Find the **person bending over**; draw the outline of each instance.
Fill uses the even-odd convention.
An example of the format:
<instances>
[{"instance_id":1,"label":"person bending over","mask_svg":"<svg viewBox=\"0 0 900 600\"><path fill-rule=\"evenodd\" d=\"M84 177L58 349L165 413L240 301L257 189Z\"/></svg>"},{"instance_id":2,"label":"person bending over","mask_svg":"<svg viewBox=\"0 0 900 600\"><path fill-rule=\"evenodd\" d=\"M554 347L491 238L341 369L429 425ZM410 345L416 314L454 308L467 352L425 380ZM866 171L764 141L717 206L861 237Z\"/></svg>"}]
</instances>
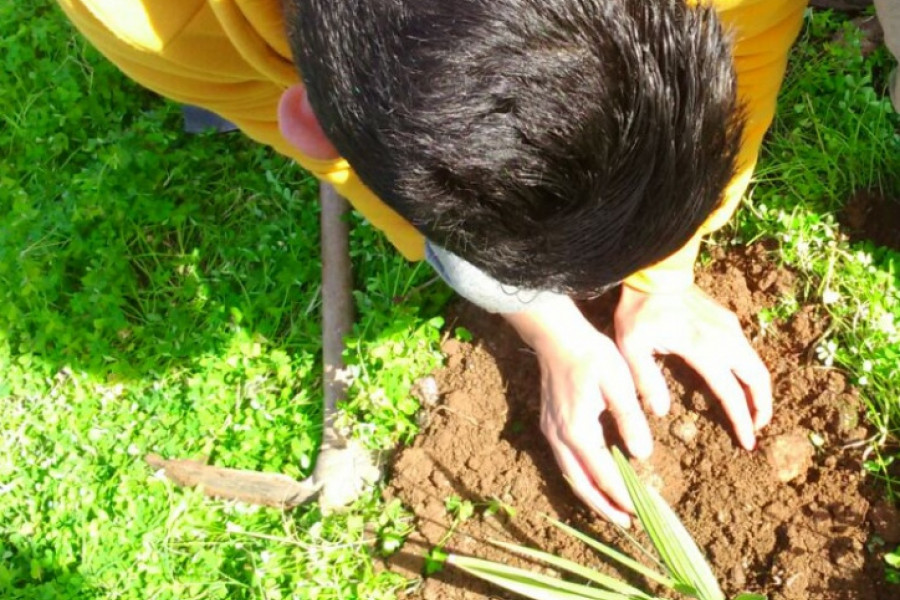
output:
<instances>
[{"instance_id":1,"label":"person bending over","mask_svg":"<svg viewBox=\"0 0 900 600\"><path fill-rule=\"evenodd\" d=\"M599 416L609 410L630 453L640 458L650 456L653 441L639 399L656 415L667 413L671 399L654 356L677 354L698 372L721 401L743 448L754 449L757 431L772 418L770 374L741 332L737 318L693 285L692 267L703 235L721 226L731 215L748 184L764 132L770 125L789 50L802 22L805 0L720 0L702 3L669 0L330 0L58 0L87 38L132 78L162 95L214 111L332 184L410 260L426 259L459 294L506 318L536 353L541 371L541 426L564 474L581 500L611 520L627 525L632 507L605 442ZM613 341L592 328L574 302L592 297L621 284Z\"/></svg>"}]
</instances>

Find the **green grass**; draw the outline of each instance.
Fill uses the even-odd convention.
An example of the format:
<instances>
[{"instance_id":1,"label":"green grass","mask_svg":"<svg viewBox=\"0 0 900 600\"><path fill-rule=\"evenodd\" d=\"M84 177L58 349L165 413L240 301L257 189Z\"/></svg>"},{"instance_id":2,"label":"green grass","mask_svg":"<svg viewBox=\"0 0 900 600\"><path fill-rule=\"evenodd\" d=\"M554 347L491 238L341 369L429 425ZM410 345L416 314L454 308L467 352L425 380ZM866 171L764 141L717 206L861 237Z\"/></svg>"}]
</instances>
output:
<instances>
[{"instance_id":1,"label":"green grass","mask_svg":"<svg viewBox=\"0 0 900 600\"><path fill-rule=\"evenodd\" d=\"M183 136L178 108L129 82L74 34L52 1L0 3L0 422L0 598L388 598L409 583L376 567L379 553L395 548L410 526L409 516L399 504L384 505L375 490L346 514L324 517L313 506L287 515L226 504L173 488L150 472L141 459L147 451L175 457L209 456L216 465L276 471L300 478L310 472L320 434L320 369L318 217L314 182L288 161L236 135ZM862 386L874 426L884 434L900 429L898 339L887 314L898 324L898 254L842 241L831 216L854 188L877 187L896 193L900 171L896 118L880 95L889 61L883 53L862 61L854 50L823 46L838 22L818 16L805 35L755 189L755 210L743 210L733 231L746 240L762 236L779 240L779 258L808 274L807 299L827 298L834 323L822 348ZM438 363L439 312L449 293L425 267L405 263L370 226L356 219L352 238L359 318L346 355L355 376L345 420L371 448L386 448L411 438L416 429L409 384ZM880 475L890 453L873 453L873 470Z\"/></svg>"},{"instance_id":2,"label":"green grass","mask_svg":"<svg viewBox=\"0 0 900 600\"><path fill-rule=\"evenodd\" d=\"M823 366L843 369L861 389L875 433L872 460L867 464L874 475L883 478L892 494L898 482L887 477L887 468L896 455L896 441L900 426L900 253L868 242L850 243L838 223L838 214L856 190L873 190L900 201L900 120L886 96L886 79L895 62L883 48L865 59L859 51L857 32L849 23L828 13L817 13L808 23L792 58L791 68L780 98L779 112L764 150L751 203L740 214L735 230L743 239L768 238L778 242L777 258L804 274L804 300L822 304L830 318L829 326L815 353ZM796 304L786 298L784 318ZM843 32L846 43L834 42L835 32Z\"/></svg>"},{"instance_id":3,"label":"green grass","mask_svg":"<svg viewBox=\"0 0 900 600\"><path fill-rule=\"evenodd\" d=\"M0 215L0 415L0 598L182 598L379 597L407 584L395 575L376 573L368 549L394 543L409 525L400 506L384 507L373 492L351 514L323 519L315 507L285 517L275 511L247 510L177 490L153 476L141 459L149 451L172 457L210 456L214 464L307 476L321 435L318 218L315 183L288 161L238 135L183 136L179 109L129 82L74 34L52 1L0 5ZM358 373L346 411L357 435L373 448L386 448L413 436L415 406L407 391L412 380L436 366L440 322L434 318L448 291L424 267L407 264L368 226L358 222L353 234L359 318L347 359Z\"/></svg>"}]
</instances>

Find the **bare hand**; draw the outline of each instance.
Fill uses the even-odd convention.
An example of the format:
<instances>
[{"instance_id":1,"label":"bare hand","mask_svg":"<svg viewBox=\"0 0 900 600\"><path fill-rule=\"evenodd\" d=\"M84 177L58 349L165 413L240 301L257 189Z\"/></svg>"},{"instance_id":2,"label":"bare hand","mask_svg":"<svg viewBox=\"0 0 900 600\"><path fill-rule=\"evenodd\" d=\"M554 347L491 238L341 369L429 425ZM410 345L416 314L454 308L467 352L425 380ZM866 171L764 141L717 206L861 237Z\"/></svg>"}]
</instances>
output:
<instances>
[{"instance_id":1,"label":"bare hand","mask_svg":"<svg viewBox=\"0 0 900 600\"><path fill-rule=\"evenodd\" d=\"M712 392L720 400L741 445L748 450L756 446L756 432L768 424L772 415L772 393L770 376L766 367L745 337L736 316L695 286L679 294L647 294L624 285L615 317L616 340L619 348L630 369L638 392L650 410L658 415L667 415L671 402L665 380L654 359L655 354L673 354L681 357L704 379Z\"/></svg>"},{"instance_id":2,"label":"bare hand","mask_svg":"<svg viewBox=\"0 0 900 600\"><path fill-rule=\"evenodd\" d=\"M541 315L520 313L506 316L537 353L542 374L542 398L541 427L553 451L558 464L578 497L589 506L612 521L627 527L633 510L625 485L612 457L599 420L602 412L609 410L630 453L637 458L648 458L652 451L652 438L646 418L638 402L628 367L612 340L596 331L570 301L565 305Z\"/></svg>"}]
</instances>

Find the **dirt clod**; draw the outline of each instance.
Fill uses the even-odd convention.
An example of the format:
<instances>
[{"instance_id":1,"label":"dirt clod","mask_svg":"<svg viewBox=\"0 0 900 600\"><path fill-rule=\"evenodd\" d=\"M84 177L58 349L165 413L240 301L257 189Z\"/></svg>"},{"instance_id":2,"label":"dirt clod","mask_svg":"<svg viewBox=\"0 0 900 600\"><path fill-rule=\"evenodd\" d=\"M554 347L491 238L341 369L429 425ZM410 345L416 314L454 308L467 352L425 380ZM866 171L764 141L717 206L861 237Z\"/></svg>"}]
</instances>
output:
<instances>
[{"instance_id":1,"label":"dirt clod","mask_svg":"<svg viewBox=\"0 0 900 600\"><path fill-rule=\"evenodd\" d=\"M777 436L764 442L762 449L769 464L773 469L779 481L788 482L806 474L812 463L813 447L807 436L798 431Z\"/></svg>"},{"instance_id":2,"label":"dirt clod","mask_svg":"<svg viewBox=\"0 0 900 600\"><path fill-rule=\"evenodd\" d=\"M411 391L412 395L423 405L427 407L433 407L439 402L439 392L437 383L434 377L430 375L417 380L414 384Z\"/></svg>"},{"instance_id":3,"label":"dirt clod","mask_svg":"<svg viewBox=\"0 0 900 600\"><path fill-rule=\"evenodd\" d=\"M670 431L674 437L685 444L690 445L696 438L699 432L696 422L696 416L692 413L684 415L673 422Z\"/></svg>"}]
</instances>

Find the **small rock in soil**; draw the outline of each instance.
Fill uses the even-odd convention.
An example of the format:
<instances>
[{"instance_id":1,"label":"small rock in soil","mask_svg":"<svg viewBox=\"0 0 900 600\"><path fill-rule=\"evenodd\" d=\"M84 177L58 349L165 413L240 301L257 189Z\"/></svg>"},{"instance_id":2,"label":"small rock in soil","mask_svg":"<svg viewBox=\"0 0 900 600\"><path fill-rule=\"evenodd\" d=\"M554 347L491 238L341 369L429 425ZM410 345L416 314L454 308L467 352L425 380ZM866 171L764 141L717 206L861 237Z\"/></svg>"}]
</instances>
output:
<instances>
[{"instance_id":1,"label":"small rock in soil","mask_svg":"<svg viewBox=\"0 0 900 600\"><path fill-rule=\"evenodd\" d=\"M772 269L758 279L755 286L757 290L765 292L775 284L778 278L779 274L777 270Z\"/></svg>"},{"instance_id":2,"label":"small rock in soil","mask_svg":"<svg viewBox=\"0 0 900 600\"><path fill-rule=\"evenodd\" d=\"M869 519L877 535L886 542L891 544L900 543L900 510L896 507L886 502L882 502L873 506L869 514Z\"/></svg>"},{"instance_id":3,"label":"small rock in soil","mask_svg":"<svg viewBox=\"0 0 900 600\"><path fill-rule=\"evenodd\" d=\"M694 392L691 396L690 400L693 410L699 413L707 412L710 409L709 404L706 398L702 393L698 392Z\"/></svg>"},{"instance_id":4,"label":"small rock in soil","mask_svg":"<svg viewBox=\"0 0 900 600\"><path fill-rule=\"evenodd\" d=\"M802 432L796 431L791 433L784 434L771 439L764 443L763 451L767 461L773 469L777 478L783 482L788 482L806 474L812 463L813 451L813 446Z\"/></svg>"},{"instance_id":5,"label":"small rock in soil","mask_svg":"<svg viewBox=\"0 0 900 600\"><path fill-rule=\"evenodd\" d=\"M707 474L711 473L712 469L712 463L707 457L701 461L697 467L698 471L703 474Z\"/></svg>"},{"instance_id":6,"label":"small rock in soil","mask_svg":"<svg viewBox=\"0 0 900 600\"><path fill-rule=\"evenodd\" d=\"M691 414L687 414L680 417L671 425L670 430L671 434L677 439L686 444L689 445L694 441L698 433L698 429L695 415Z\"/></svg>"},{"instance_id":7,"label":"small rock in soil","mask_svg":"<svg viewBox=\"0 0 900 600\"><path fill-rule=\"evenodd\" d=\"M433 376L426 376L416 381L411 390L412 395L424 406L429 407L436 405L439 399L439 391L437 383Z\"/></svg>"}]
</instances>

